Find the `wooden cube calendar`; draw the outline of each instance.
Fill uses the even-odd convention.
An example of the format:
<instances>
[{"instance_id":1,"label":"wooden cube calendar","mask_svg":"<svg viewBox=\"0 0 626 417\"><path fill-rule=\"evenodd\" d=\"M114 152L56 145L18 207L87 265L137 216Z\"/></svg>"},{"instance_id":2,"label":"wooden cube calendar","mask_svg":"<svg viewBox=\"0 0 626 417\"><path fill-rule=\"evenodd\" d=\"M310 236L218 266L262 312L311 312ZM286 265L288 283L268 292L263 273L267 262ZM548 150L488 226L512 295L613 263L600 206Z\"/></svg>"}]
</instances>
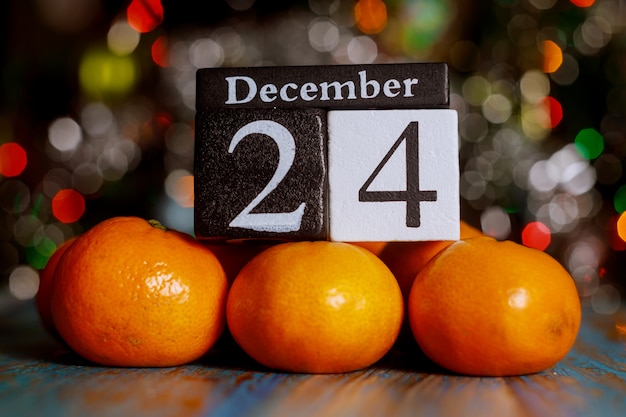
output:
<instances>
[{"instance_id":1,"label":"wooden cube calendar","mask_svg":"<svg viewBox=\"0 0 626 417\"><path fill-rule=\"evenodd\" d=\"M196 141L195 160L195 205L195 230L197 236L235 239L256 238L274 238L318 240L327 238L327 214L326 110L307 108L303 109L223 109L211 112L196 122L196 134L203 140Z\"/></svg>"},{"instance_id":2,"label":"wooden cube calendar","mask_svg":"<svg viewBox=\"0 0 626 417\"><path fill-rule=\"evenodd\" d=\"M459 216L457 115L454 110L373 110L331 111L328 115L329 149L329 187L330 239L341 241L389 241L442 240L457 239L459 234Z\"/></svg>"},{"instance_id":3,"label":"wooden cube calendar","mask_svg":"<svg viewBox=\"0 0 626 417\"><path fill-rule=\"evenodd\" d=\"M197 238L214 240L253 239L366 241L403 241L455 239L459 237L458 142L456 113L449 109L448 70L444 63L200 69L197 74L194 223Z\"/></svg>"}]
</instances>

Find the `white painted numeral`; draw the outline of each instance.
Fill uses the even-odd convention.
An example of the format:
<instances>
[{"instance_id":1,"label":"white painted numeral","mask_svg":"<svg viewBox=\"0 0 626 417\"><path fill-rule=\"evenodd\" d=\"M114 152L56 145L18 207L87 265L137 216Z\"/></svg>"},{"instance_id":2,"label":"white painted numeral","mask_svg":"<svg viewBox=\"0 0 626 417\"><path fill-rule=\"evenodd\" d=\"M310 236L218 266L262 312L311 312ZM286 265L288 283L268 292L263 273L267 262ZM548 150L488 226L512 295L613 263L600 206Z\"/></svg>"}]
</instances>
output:
<instances>
[{"instance_id":1,"label":"white painted numeral","mask_svg":"<svg viewBox=\"0 0 626 417\"><path fill-rule=\"evenodd\" d=\"M292 165L295 157L296 148L295 141L292 135L285 127L278 123L270 120L258 120L249 123L238 130L231 140L228 152L232 153L241 140L251 134L264 134L271 138L278 146L279 156L278 165L272 177L263 190L229 223L229 227L236 227L266 232L289 232L299 230L306 205L303 201L296 210L291 212L269 213L251 213L280 183L285 177Z\"/></svg>"}]
</instances>

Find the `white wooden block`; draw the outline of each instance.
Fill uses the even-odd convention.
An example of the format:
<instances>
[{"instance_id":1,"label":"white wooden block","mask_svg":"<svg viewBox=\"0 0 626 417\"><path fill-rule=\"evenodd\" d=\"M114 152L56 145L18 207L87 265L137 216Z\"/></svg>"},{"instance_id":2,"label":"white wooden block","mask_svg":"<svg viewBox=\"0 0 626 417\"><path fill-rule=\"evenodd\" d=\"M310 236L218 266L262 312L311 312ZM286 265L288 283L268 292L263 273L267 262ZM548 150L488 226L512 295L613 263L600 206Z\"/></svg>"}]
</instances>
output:
<instances>
[{"instance_id":1,"label":"white wooden block","mask_svg":"<svg viewBox=\"0 0 626 417\"><path fill-rule=\"evenodd\" d=\"M334 241L395 241L450 240L459 238L460 209L459 194L458 124L456 111L445 109L429 109L425 110L337 110L328 112L328 162L330 239Z\"/></svg>"}]
</instances>

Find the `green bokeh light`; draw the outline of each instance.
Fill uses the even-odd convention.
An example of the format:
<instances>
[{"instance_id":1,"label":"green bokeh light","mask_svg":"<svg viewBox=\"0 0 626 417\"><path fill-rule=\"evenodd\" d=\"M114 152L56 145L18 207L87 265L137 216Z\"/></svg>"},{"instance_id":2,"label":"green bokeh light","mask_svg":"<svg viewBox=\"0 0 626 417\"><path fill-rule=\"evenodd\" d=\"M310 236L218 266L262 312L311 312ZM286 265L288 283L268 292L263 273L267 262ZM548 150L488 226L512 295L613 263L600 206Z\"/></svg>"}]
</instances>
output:
<instances>
[{"instance_id":1,"label":"green bokeh light","mask_svg":"<svg viewBox=\"0 0 626 417\"><path fill-rule=\"evenodd\" d=\"M33 268L38 269L43 269L51 255L53 254L56 249L56 245L53 240L47 237L43 237L33 246L27 247L25 252L26 258L28 262Z\"/></svg>"},{"instance_id":2,"label":"green bokeh light","mask_svg":"<svg viewBox=\"0 0 626 417\"><path fill-rule=\"evenodd\" d=\"M604 141L602 135L593 128L582 129L577 135L574 142L577 150L585 159L595 159L601 154L604 149Z\"/></svg>"},{"instance_id":3,"label":"green bokeh light","mask_svg":"<svg viewBox=\"0 0 626 417\"><path fill-rule=\"evenodd\" d=\"M407 52L417 52L425 50L431 47L436 41L440 39L450 20L452 7L447 1L433 0L410 0L405 3L402 11L401 18L404 22L403 31L403 42Z\"/></svg>"},{"instance_id":4,"label":"green bokeh light","mask_svg":"<svg viewBox=\"0 0 626 417\"><path fill-rule=\"evenodd\" d=\"M621 188L620 186L614 196L614 205L615 209L618 213L622 213L626 211L626 185L622 185Z\"/></svg>"}]
</instances>

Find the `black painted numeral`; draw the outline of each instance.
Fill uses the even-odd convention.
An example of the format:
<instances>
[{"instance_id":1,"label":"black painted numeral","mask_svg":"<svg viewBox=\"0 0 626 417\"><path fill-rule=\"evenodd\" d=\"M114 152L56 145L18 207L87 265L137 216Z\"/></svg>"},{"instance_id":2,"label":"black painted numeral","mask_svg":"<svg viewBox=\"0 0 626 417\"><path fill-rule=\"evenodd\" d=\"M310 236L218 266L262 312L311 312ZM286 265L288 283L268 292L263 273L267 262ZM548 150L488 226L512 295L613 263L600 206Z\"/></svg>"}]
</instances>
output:
<instances>
[{"instance_id":1,"label":"black painted numeral","mask_svg":"<svg viewBox=\"0 0 626 417\"><path fill-rule=\"evenodd\" d=\"M432 190L426 191L420 190L419 177L419 148L418 121L408 123L408 125L378 165L359 190L359 201L364 202L376 202L405 201L407 205L406 208L406 227L420 227L420 203L423 201L437 201L437 191ZM402 143L406 141L406 150L405 154L406 166L406 190L402 191L369 191L368 188Z\"/></svg>"}]
</instances>

